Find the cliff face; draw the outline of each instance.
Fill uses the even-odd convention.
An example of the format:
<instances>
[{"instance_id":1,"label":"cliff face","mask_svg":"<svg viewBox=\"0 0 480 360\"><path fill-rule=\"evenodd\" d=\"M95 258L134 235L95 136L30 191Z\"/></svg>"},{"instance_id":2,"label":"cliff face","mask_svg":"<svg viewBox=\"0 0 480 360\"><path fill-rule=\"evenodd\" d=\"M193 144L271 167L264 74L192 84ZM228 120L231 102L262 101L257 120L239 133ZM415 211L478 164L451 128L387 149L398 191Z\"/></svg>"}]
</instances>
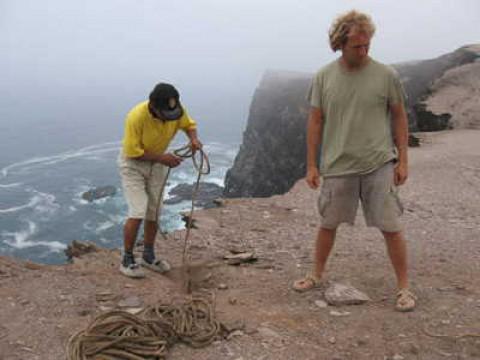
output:
<instances>
[{"instance_id":1,"label":"cliff face","mask_svg":"<svg viewBox=\"0 0 480 360\"><path fill-rule=\"evenodd\" d=\"M254 95L250 110L249 118L241 147L236 157L233 167L227 172L224 193L227 197L264 197L285 192L294 184L295 180L303 176L305 167L305 123L308 113L308 105L305 97L310 81L310 75L297 73L281 73L267 72L264 76Z\"/></svg>"},{"instance_id":2,"label":"cliff face","mask_svg":"<svg viewBox=\"0 0 480 360\"><path fill-rule=\"evenodd\" d=\"M224 196L229 197L264 197L287 192L305 173L306 132L305 130L309 106L305 98L312 75L292 72L267 72L256 89L250 109L249 117L242 144L233 166L226 174ZM480 114L476 100L465 99L467 95L480 91L480 82L471 80L478 78L480 51L479 46L462 47L453 52L434 59L393 65L398 71L407 95L407 108L410 131L435 131L455 127L472 127L473 114ZM469 89L465 91L456 90L453 100L445 102L445 96L450 94L452 86ZM463 108L455 105L461 103L468 107L467 116ZM458 120L462 115L471 121ZM439 100L437 94L441 91L443 97ZM444 106L447 102L451 106Z\"/></svg>"}]
</instances>

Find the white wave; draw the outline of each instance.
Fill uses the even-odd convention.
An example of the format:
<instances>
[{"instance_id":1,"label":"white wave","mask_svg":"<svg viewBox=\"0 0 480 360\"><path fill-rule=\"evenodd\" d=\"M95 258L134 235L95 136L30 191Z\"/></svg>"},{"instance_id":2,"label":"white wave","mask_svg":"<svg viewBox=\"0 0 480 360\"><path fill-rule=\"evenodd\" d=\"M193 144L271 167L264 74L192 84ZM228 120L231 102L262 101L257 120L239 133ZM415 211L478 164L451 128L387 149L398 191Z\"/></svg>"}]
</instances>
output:
<instances>
[{"instance_id":1,"label":"white wave","mask_svg":"<svg viewBox=\"0 0 480 360\"><path fill-rule=\"evenodd\" d=\"M113 222L107 221L106 222L100 223L98 227L96 228L95 233L98 234L108 229L109 229L115 225Z\"/></svg>"},{"instance_id":2,"label":"white wave","mask_svg":"<svg viewBox=\"0 0 480 360\"><path fill-rule=\"evenodd\" d=\"M51 251L55 252L59 252L67 248L67 246L57 241L47 242L49 241L37 241L27 240L37 231L37 226L32 221L28 221L28 228L24 230L16 232L2 232L2 238L5 238L4 243L14 248L19 249L23 249L40 246L48 247Z\"/></svg>"},{"instance_id":3,"label":"white wave","mask_svg":"<svg viewBox=\"0 0 480 360\"><path fill-rule=\"evenodd\" d=\"M116 215L108 214L108 217L110 221L117 225L120 224L122 224L125 220L125 216L123 215Z\"/></svg>"},{"instance_id":4,"label":"white wave","mask_svg":"<svg viewBox=\"0 0 480 360\"><path fill-rule=\"evenodd\" d=\"M208 183L213 183L219 186L224 187L224 179L223 177L219 177L209 176L209 177L204 179L203 181L210 182Z\"/></svg>"},{"instance_id":5,"label":"white wave","mask_svg":"<svg viewBox=\"0 0 480 360\"><path fill-rule=\"evenodd\" d=\"M42 197L40 195L36 195L31 198L28 203L18 206L5 209L0 209L0 213L10 213L19 211L27 208L31 208L34 207L42 201Z\"/></svg>"},{"instance_id":6,"label":"white wave","mask_svg":"<svg viewBox=\"0 0 480 360\"><path fill-rule=\"evenodd\" d=\"M82 158L89 157L104 153L117 151L118 153L120 146L120 142L109 142L107 143L93 145L76 150L66 152L51 156L42 157L38 157L12 164L2 168L0 172L3 177L7 177L10 172L15 169L19 169L24 172L29 170L35 167L52 165L76 158Z\"/></svg>"},{"instance_id":7,"label":"white wave","mask_svg":"<svg viewBox=\"0 0 480 360\"><path fill-rule=\"evenodd\" d=\"M0 184L0 188L9 188L16 187L22 185L22 183L12 183L10 184Z\"/></svg>"}]
</instances>

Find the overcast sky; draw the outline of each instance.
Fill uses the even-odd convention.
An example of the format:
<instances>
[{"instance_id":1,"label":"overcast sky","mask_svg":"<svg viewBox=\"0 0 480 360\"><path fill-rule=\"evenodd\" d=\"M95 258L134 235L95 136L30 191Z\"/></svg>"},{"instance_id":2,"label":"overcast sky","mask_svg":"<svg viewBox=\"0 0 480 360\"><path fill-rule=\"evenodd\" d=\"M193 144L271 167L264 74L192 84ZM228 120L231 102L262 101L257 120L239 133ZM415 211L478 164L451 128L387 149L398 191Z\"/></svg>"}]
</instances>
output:
<instances>
[{"instance_id":1,"label":"overcast sky","mask_svg":"<svg viewBox=\"0 0 480 360\"><path fill-rule=\"evenodd\" d=\"M29 107L28 100L47 118L55 105L62 101L73 109L88 107L89 102L103 101L107 110L100 114L119 116L145 95L157 81L169 81L180 87L184 101L194 106L198 116L207 115L206 108L220 102L224 109L222 116L245 116L251 96L264 71L270 69L312 72L335 57L328 47L327 32L334 17L340 13L353 8L370 13L378 28L372 43L371 54L378 60L388 63L435 57L469 43L480 42L480 0L385 0L381 1L261 0L188 0L178 1L148 0L0 0L0 108ZM0 110L0 125L9 112ZM92 105L91 117L96 115L97 106Z\"/></svg>"}]
</instances>

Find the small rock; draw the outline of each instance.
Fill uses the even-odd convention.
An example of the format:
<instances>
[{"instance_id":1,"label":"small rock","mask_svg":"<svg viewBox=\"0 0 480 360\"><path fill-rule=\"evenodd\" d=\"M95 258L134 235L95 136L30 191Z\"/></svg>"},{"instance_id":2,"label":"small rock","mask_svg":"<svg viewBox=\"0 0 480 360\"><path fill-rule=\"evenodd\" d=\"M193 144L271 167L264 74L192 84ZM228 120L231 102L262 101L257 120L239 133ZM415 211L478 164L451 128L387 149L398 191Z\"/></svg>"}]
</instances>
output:
<instances>
[{"instance_id":1,"label":"small rock","mask_svg":"<svg viewBox=\"0 0 480 360\"><path fill-rule=\"evenodd\" d=\"M90 253L99 251L99 247L95 244L89 241L83 241L85 242L74 240L72 242L64 251L69 261L76 257L81 257L82 255Z\"/></svg>"},{"instance_id":2,"label":"small rock","mask_svg":"<svg viewBox=\"0 0 480 360\"><path fill-rule=\"evenodd\" d=\"M347 316L351 314L350 312L342 311L330 311L330 315L338 317Z\"/></svg>"},{"instance_id":3,"label":"small rock","mask_svg":"<svg viewBox=\"0 0 480 360\"><path fill-rule=\"evenodd\" d=\"M414 344L410 344L409 350L408 351L413 354L415 355L419 354L420 350L418 346Z\"/></svg>"},{"instance_id":4,"label":"small rock","mask_svg":"<svg viewBox=\"0 0 480 360\"><path fill-rule=\"evenodd\" d=\"M228 301L230 305L236 305L237 303L237 299L235 298L229 298Z\"/></svg>"},{"instance_id":5,"label":"small rock","mask_svg":"<svg viewBox=\"0 0 480 360\"><path fill-rule=\"evenodd\" d=\"M317 307L324 308L328 307L328 305L325 301L321 300L317 300L314 302Z\"/></svg>"},{"instance_id":6,"label":"small rock","mask_svg":"<svg viewBox=\"0 0 480 360\"><path fill-rule=\"evenodd\" d=\"M129 308L125 309L125 311L131 314L135 315L141 312L144 309L141 307L131 307L133 308Z\"/></svg>"},{"instance_id":7,"label":"small rock","mask_svg":"<svg viewBox=\"0 0 480 360\"><path fill-rule=\"evenodd\" d=\"M230 322L226 322L222 323L224 328L227 333L229 333L233 332L237 330L241 330L244 331L246 326L244 321L242 320L237 320Z\"/></svg>"},{"instance_id":8,"label":"small rock","mask_svg":"<svg viewBox=\"0 0 480 360\"><path fill-rule=\"evenodd\" d=\"M90 314L91 312L91 310L87 309L81 309L77 311L77 313L78 315L84 317L82 316L86 316Z\"/></svg>"},{"instance_id":9,"label":"small rock","mask_svg":"<svg viewBox=\"0 0 480 360\"><path fill-rule=\"evenodd\" d=\"M357 346L362 346L367 345L368 341L367 343L367 340L363 339L359 339L358 341L357 339Z\"/></svg>"},{"instance_id":10,"label":"small rock","mask_svg":"<svg viewBox=\"0 0 480 360\"><path fill-rule=\"evenodd\" d=\"M447 325L451 323L451 321L449 320L441 320L441 323L445 325Z\"/></svg>"},{"instance_id":11,"label":"small rock","mask_svg":"<svg viewBox=\"0 0 480 360\"><path fill-rule=\"evenodd\" d=\"M395 354L392 358L392 360L404 360L404 357L399 354Z\"/></svg>"},{"instance_id":12,"label":"small rock","mask_svg":"<svg viewBox=\"0 0 480 360\"><path fill-rule=\"evenodd\" d=\"M220 290L224 290L228 289L228 285L224 283L222 283L218 285L218 289Z\"/></svg>"},{"instance_id":13,"label":"small rock","mask_svg":"<svg viewBox=\"0 0 480 360\"><path fill-rule=\"evenodd\" d=\"M334 337L330 337L328 340L329 343L331 344L335 344L336 342L336 338Z\"/></svg>"},{"instance_id":14,"label":"small rock","mask_svg":"<svg viewBox=\"0 0 480 360\"><path fill-rule=\"evenodd\" d=\"M118 306L121 307L137 308L142 306L142 302L139 297L135 296L131 296L118 302Z\"/></svg>"},{"instance_id":15,"label":"small rock","mask_svg":"<svg viewBox=\"0 0 480 360\"><path fill-rule=\"evenodd\" d=\"M266 327L259 327L258 329L258 333L263 336L265 337L274 338L279 338L281 337L278 333L271 329Z\"/></svg>"},{"instance_id":16,"label":"small rock","mask_svg":"<svg viewBox=\"0 0 480 360\"><path fill-rule=\"evenodd\" d=\"M20 304L23 305L27 305L31 302L29 300L25 299L24 299L20 301Z\"/></svg>"},{"instance_id":17,"label":"small rock","mask_svg":"<svg viewBox=\"0 0 480 360\"><path fill-rule=\"evenodd\" d=\"M257 258L253 252L243 252L245 253L233 254L229 254L224 256L224 259L226 259L228 264L231 265L238 265L242 263L244 263L253 262L257 260Z\"/></svg>"},{"instance_id":18,"label":"small rock","mask_svg":"<svg viewBox=\"0 0 480 360\"><path fill-rule=\"evenodd\" d=\"M250 326L247 326L244 330L245 334L250 335L252 335L258 333L258 329L255 328Z\"/></svg>"},{"instance_id":19,"label":"small rock","mask_svg":"<svg viewBox=\"0 0 480 360\"><path fill-rule=\"evenodd\" d=\"M228 335L227 336L227 340L229 340L233 338L233 337L237 337L245 335L243 334L245 333L241 330L236 330L232 332Z\"/></svg>"},{"instance_id":20,"label":"small rock","mask_svg":"<svg viewBox=\"0 0 480 360\"><path fill-rule=\"evenodd\" d=\"M216 198L218 199L214 199L213 202L217 207L221 207L225 206L225 200L222 198Z\"/></svg>"},{"instance_id":21,"label":"small rock","mask_svg":"<svg viewBox=\"0 0 480 360\"><path fill-rule=\"evenodd\" d=\"M362 304L371 300L368 296L355 288L351 286L338 283L334 283L330 286L329 286L325 292L325 298L328 304L337 306L344 305L353 305Z\"/></svg>"}]
</instances>

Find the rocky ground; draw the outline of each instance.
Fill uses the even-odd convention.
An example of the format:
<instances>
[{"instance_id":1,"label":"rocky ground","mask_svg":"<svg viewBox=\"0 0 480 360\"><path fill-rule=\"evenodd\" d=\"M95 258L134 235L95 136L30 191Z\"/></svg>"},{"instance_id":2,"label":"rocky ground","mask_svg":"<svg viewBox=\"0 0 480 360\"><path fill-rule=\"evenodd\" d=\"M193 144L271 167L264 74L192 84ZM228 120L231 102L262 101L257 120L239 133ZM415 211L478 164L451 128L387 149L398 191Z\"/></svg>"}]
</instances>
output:
<instances>
[{"instance_id":1,"label":"rocky ground","mask_svg":"<svg viewBox=\"0 0 480 360\"><path fill-rule=\"evenodd\" d=\"M301 181L287 194L263 199L228 199L221 207L197 212L195 216L197 229L191 231L192 262L196 264L193 281L195 291L208 291L215 294L217 319L227 324L240 323L239 330L203 349L192 349L184 345L174 345L168 359L231 359L235 360L302 359L340 360L359 359L399 360L404 359L480 359L480 130L457 130L432 134L422 134L422 146L410 150L411 173L408 183L401 191L405 209L404 220L409 247L412 288L419 298L417 311L399 314L393 310L395 288L394 277L379 233L365 226L360 215L354 227L346 225L340 228L336 245L329 263L327 277L330 282L350 284L367 294L372 300L362 305L344 306L326 306L322 289L300 294L290 289L292 281L307 272L312 264L313 241L318 223L315 206L316 194ZM183 232L179 231L158 242L159 250L177 266L167 277L149 272L145 280L131 280L118 273L119 250L99 250L76 259L72 265L46 266L0 257L0 360L64 359L66 344L71 335L84 328L100 313L115 308L134 308L184 297L179 267L182 261ZM233 248L254 251L258 261L235 266L229 265L222 258Z\"/></svg>"}]
</instances>

